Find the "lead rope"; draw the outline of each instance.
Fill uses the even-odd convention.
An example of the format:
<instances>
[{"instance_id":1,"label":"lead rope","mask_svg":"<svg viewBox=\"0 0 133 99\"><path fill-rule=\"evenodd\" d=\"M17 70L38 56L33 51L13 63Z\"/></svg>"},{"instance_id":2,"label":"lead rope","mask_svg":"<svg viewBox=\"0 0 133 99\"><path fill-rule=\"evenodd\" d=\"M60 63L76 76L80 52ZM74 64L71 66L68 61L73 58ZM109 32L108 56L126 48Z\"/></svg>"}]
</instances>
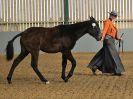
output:
<instances>
[{"instance_id":1,"label":"lead rope","mask_svg":"<svg viewBox=\"0 0 133 99\"><path fill-rule=\"evenodd\" d=\"M123 40L119 40L116 44L116 46L119 42L118 51L120 54L120 48L123 48L122 49L122 54L124 52L123 45ZM123 32L120 37L121 39L124 34ZM121 46L122 46L123 47L121 47Z\"/></svg>"},{"instance_id":2,"label":"lead rope","mask_svg":"<svg viewBox=\"0 0 133 99\"><path fill-rule=\"evenodd\" d=\"M118 43L119 41L118 51L120 54L120 49L121 47L122 53L124 52L123 47L123 40L119 40Z\"/></svg>"},{"instance_id":3,"label":"lead rope","mask_svg":"<svg viewBox=\"0 0 133 99\"><path fill-rule=\"evenodd\" d=\"M122 45L122 52L123 54L124 50L123 47L124 49L123 45L124 41L123 40L121 41Z\"/></svg>"}]
</instances>

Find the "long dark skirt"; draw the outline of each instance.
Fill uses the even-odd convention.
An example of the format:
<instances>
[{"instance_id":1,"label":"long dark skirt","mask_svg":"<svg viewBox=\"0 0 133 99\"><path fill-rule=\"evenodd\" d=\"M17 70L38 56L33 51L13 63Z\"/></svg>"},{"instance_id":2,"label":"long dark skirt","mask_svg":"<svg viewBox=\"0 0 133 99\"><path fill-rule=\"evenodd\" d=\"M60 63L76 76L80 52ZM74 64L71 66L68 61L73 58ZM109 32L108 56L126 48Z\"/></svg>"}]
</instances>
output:
<instances>
[{"instance_id":1,"label":"long dark skirt","mask_svg":"<svg viewBox=\"0 0 133 99\"><path fill-rule=\"evenodd\" d=\"M98 69L103 73L121 73L125 71L125 70L122 63L118 53L115 46L115 38L114 40L111 36L107 35L104 40L103 42L103 46L101 50L100 48L100 50L94 57L89 64L88 67L93 68L94 68L94 67Z\"/></svg>"}]
</instances>

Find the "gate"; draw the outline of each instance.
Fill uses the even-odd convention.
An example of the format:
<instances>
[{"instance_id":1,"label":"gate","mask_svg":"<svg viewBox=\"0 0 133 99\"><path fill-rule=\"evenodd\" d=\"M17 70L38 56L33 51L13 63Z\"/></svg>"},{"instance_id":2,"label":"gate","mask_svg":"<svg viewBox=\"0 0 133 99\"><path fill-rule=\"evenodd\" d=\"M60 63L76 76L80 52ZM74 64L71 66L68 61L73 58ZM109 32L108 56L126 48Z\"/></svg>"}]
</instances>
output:
<instances>
[{"instance_id":1,"label":"gate","mask_svg":"<svg viewBox=\"0 0 133 99\"><path fill-rule=\"evenodd\" d=\"M119 14L119 16L116 21L117 21L118 28L133 28L133 1L131 0L0 0L0 31L22 31L29 27L37 26L37 27L41 26L42 27L49 27L61 24L71 23L75 23L81 21L87 20L91 16L95 17L96 19L99 23L102 29L103 22L108 16L109 14L107 13L115 9Z\"/></svg>"}]
</instances>

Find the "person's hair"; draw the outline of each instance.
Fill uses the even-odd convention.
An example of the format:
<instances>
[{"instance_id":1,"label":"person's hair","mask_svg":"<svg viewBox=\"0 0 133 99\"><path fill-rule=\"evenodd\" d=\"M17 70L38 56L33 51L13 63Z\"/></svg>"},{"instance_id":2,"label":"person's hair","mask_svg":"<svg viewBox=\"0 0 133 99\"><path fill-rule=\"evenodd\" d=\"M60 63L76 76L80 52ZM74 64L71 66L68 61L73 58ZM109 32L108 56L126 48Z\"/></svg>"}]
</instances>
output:
<instances>
[{"instance_id":1,"label":"person's hair","mask_svg":"<svg viewBox=\"0 0 133 99\"><path fill-rule=\"evenodd\" d=\"M117 17L117 15L111 14L109 15L112 16Z\"/></svg>"}]
</instances>

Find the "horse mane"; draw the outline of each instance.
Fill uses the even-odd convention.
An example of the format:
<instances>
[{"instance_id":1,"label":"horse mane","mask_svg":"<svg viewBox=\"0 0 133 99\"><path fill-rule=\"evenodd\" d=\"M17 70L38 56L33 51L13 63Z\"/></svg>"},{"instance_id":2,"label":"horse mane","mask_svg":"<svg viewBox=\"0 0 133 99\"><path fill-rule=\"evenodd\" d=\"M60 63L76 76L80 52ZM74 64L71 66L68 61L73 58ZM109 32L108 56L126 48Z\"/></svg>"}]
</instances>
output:
<instances>
[{"instance_id":1,"label":"horse mane","mask_svg":"<svg viewBox=\"0 0 133 99\"><path fill-rule=\"evenodd\" d=\"M78 30L76 29L81 28L87 26L88 26L88 25L90 22L90 20L86 20L88 21L79 22L72 24L62 25L54 26L61 29L62 30L76 30L74 29Z\"/></svg>"}]
</instances>

